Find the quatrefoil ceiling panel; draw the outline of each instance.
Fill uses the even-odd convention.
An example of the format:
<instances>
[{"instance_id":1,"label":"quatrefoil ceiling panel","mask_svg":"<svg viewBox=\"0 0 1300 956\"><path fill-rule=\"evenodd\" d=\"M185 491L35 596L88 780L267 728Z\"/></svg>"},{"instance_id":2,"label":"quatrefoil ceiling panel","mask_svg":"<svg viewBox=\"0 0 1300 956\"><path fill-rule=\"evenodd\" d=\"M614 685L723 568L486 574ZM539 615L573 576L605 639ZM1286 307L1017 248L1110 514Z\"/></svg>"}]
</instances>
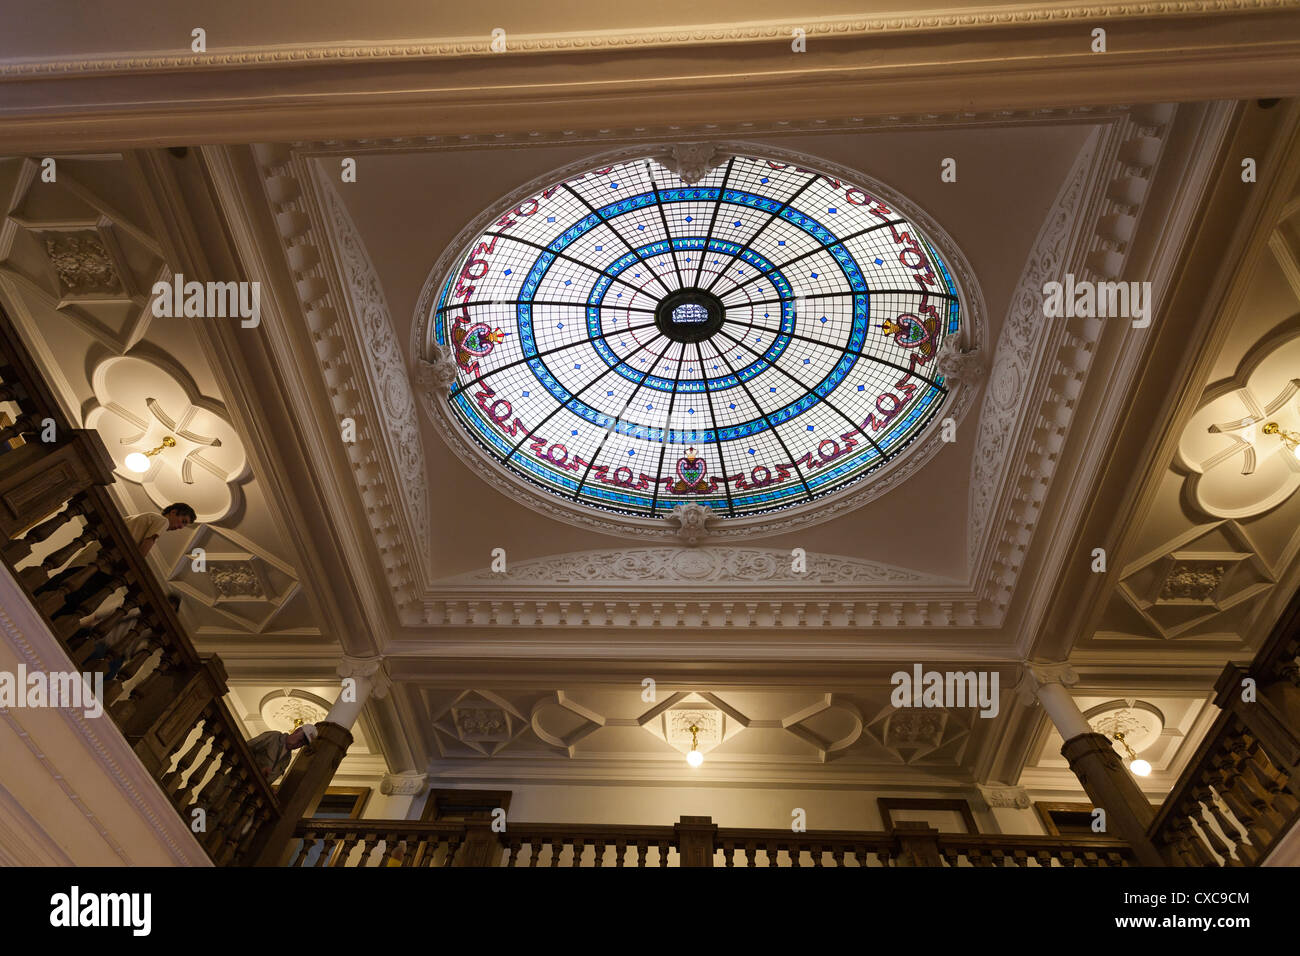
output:
<instances>
[{"instance_id":1,"label":"quatrefoil ceiling panel","mask_svg":"<svg viewBox=\"0 0 1300 956\"><path fill-rule=\"evenodd\" d=\"M429 306L431 340L455 372L444 407L476 449L518 484L611 515L654 520L689 502L708 507L718 519L744 519L808 505L862 484L911 452L949 405L949 389L934 360L945 339L961 335L966 320L962 293L933 237L880 192L787 161L727 155L694 183L652 158L633 158L568 177L494 213L460 250Z\"/></svg>"},{"instance_id":2,"label":"quatrefoil ceiling panel","mask_svg":"<svg viewBox=\"0 0 1300 956\"><path fill-rule=\"evenodd\" d=\"M150 361L132 356L115 356L106 359L95 368L91 382L95 397L85 417L85 427L97 430L117 465L117 477L140 484L159 509L179 501L192 505L200 523L219 521L231 513L239 499L239 482L247 477L248 466L243 444L218 403L193 392L168 371ZM139 474L124 465L127 455L133 452L148 453L170 437L176 442L150 457L148 470Z\"/></svg>"}]
</instances>

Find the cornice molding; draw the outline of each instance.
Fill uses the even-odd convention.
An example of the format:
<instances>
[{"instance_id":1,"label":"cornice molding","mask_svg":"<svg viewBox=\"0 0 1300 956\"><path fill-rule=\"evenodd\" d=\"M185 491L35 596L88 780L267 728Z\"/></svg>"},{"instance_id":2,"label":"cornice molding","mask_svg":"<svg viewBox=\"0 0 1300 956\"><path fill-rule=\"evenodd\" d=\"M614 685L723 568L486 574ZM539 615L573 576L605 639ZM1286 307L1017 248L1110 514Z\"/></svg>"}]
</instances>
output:
<instances>
[{"instance_id":1,"label":"cornice molding","mask_svg":"<svg viewBox=\"0 0 1300 956\"><path fill-rule=\"evenodd\" d=\"M808 40L876 38L891 35L1044 24L1097 23L1131 19L1158 19L1237 15L1300 9L1296 0L1153 0L1137 3L1097 4L1002 4L937 10L919 14L886 14L850 17L800 18L732 24L697 24L679 27L507 35L507 54L543 54L582 51L622 51L671 47L791 42L794 29L803 29ZM474 37L435 37L396 42L309 43L234 47L220 52L171 54L146 51L46 60L13 60L0 64L0 78L228 69L242 67L395 62L431 59L502 56L493 50L490 32Z\"/></svg>"}]
</instances>

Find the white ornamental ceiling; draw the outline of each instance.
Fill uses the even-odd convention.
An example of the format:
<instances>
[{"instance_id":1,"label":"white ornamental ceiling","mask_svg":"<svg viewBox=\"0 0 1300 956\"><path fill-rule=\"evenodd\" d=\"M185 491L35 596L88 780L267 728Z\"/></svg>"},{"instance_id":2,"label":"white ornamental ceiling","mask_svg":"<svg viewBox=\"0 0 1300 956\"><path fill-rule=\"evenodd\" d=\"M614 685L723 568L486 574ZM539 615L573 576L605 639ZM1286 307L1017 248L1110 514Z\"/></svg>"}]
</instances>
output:
<instances>
[{"instance_id":1,"label":"white ornamental ceiling","mask_svg":"<svg viewBox=\"0 0 1300 956\"><path fill-rule=\"evenodd\" d=\"M870 497L837 490L807 505L825 521L774 511L740 534L708 514L688 534L683 515L634 520L525 500L507 473L472 450L444 408L468 361L449 380L436 374L437 351L420 354L421 323L493 211L521 203L535 184L639 156L671 159L685 132L651 131L643 141L612 144L585 133L569 145L522 148L479 140L285 144L192 151L177 169L206 169L247 277L261 280L268 300L257 332L149 317L140 292L171 267L175 224L148 211L149 179L124 158L66 159L69 186L33 195L31 160L3 161L10 212L0 246L0 290L78 421L93 413L113 445L149 440L159 411L194 435L165 476L207 509L201 542L219 573L200 579L185 559L192 541L164 541L155 563L177 592L201 649L217 650L247 686L324 687L339 654L386 655L395 689L372 707L367 739L395 771L433 769L454 780L581 776L608 781L679 774L682 721L705 722L706 772L755 783L808 769L831 785L858 786L887 767L901 787L911 766L935 767L950 783L1013 778L1041 755L1012 744L1040 740L1041 714L1008 700L994 719L947 711L888 718L888 672L917 658L996 662L1009 695L1022 661L1062 634L1040 631L1057 579L1092 543L1077 540L1112 435L1142 416L1126 404L1161 331L1087 319L1043 320L1040 287L1051 278L1141 276L1163 292L1211 171L1197 145L1223 139L1233 106L1187 104L974 117L894 129L844 128L790 135L768 128L727 147L702 180L723 175L731 155L771 156L901 196L941 262L967 261L955 287L984 325L951 377L964 404L950 442L927 430L927 448L860 480ZM1176 774L1194 736L1211 662L1237 649L1292 573L1294 512L1286 463L1258 432L1235 436L1259 448L1249 493L1221 481L1238 444L1216 445L1189 422L1288 412L1278 372L1291 339L1295 264L1277 251L1233 316L1249 317L1179 424L1192 430L1150 473L1159 488L1113 549L1099 620L1083 639L1088 699L1100 706L1133 694L1164 715L1152 742L1161 774ZM114 386L111 371L137 359L158 370L157 387ZM120 482L124 509L141 510L179 491ZM1157 644L1195 664L1176 677L1150 671ZM74 231L91 269L58 271L73 247L47 231ZM647 665L660 668L660 711L639 697ZM488 325L507 348L519 303ZM957 157L956 182L940 177L944 158ZM674 274L686 265L684 249L663 258ZM343 158L356 160L356 182L340 178Z\"/></svg>"}]
</instances>

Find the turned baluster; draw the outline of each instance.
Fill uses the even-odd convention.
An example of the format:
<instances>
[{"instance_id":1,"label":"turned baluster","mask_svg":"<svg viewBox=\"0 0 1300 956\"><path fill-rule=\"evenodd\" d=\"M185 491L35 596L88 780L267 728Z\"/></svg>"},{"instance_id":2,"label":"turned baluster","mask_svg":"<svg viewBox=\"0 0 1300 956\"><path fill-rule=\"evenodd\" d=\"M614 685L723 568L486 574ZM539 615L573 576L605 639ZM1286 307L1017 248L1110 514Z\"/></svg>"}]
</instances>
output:
<instances>
[{"instance_id":1,"label":"turned baluster","mask_svg":"<svg viewBox=\"0 0 1300 956\"><path fill-rule=\"evenodd\" d=\"M640 869L645 867L648 853L648 842L644 840L638 840L636 845L637 847L637 865Z\"/></svg>"},{"instance_id":2,"label":"turned baluster","mask_svg":"<svg viewBox=\"0 0 1300 956\"><path fill-rule=\"evenodd\" d=\"M377 866L381 868L386 868L397 846L396 836L391 834L384 834L382 838L384 843L384 850L378 862Z\"/></svg>"},{"instance_id":3,"label":"turned baluster","mask_svg":"<svg viewBox=\"0 0 1300 956\"><path fill-rule=\"evenodd\" d=\"M627 843L625 839L620 839L615 841L615 866L620 868L624 867L624 859L627 848Z\"/></svg>"},{"instance_id":4,"label":"turned baluster","mask_svg":"<svg viewBox=\"0 0 1300 956\"><path fill-rule=\"evenodd\" d=\"M661 867L667 867L669 864L668 854L669 848L669 841L665 840L660 840L657 844L659 855L658 865Z\"/></svg>"},{"instance_id":5,"label":"turned baluster","mask_svg":"<svg viewBox=\"0 0 1300 956\"><path fill-rule=\"evenodd\" d=\"M1198 825L1199 830L1209 844L1211 850L1221 858L1224 866L1236 866L1241 864L1234 858L1235 839L1237 835L1235 828L1225 827L1226 820L1219 811L1210 788L1204 785L1195 785L1188 788L1191 805L1194 811L1189 815ZM1219 833L1221 829L1226 838L1233 843L1226 842Z\"/></svg>"},{"instance_id":6,"label":"turned baluster","mask_svg":"<svg viewBox=\"0 0 1300 956\"><path fill-rule=\"evenodd\" d=\"M442 865L449 867L453 865L463 840L463 834L458 832L450 835L447 842L447 854Z\"/></svg>"},{"instance_id":7,"label":"turned baluster","mask_svg":"<svg viewBox=\"0 0 1300 956\"><path fill-rule=\"evenodd\" d=\"M581 867L582 863L582 858L585 852L587 841L582 838L575 838L572 843L573 849L573 853L570 865L572 867Z\"/></svg>"},{"instance_id":8,"label":"turned baluster","mask_svg":"<svg viewBox=\"0 0 1300 956\"><path fill-rule=\"evenodd\" d=\"M205 720L203 735L208 736L212 739L212 745L201 758L197 766L188 773L185 779L184 787L175 794L173 801L178 811L183 811L191 802L192 794L196 793L199 787L206 777L209 769L215 766L215 762L220 756L219 750L207 729L211 725Z\"/></svg>"},{"instance_id":9,"label":"turned baluster","mask_svg":"<svg viewBox=\"0 0 1300 956\"><path fill-rule=\"evenodd\" d=\"M1231 851L1229 857L1232 861L1227 865L1241 865L1246 858L1245 852L1248 847L1245 830L1232 816L1213 787L1205 785L1193 788L1192 793L1207 805L1210 813L1220 829L1230 843Z\"/></svg>"},{"instance_id":10,"label":"turned baluster","mask_svg":"<svg viewBox=\"0 0 1300 956\"><path fill-rule=\"evenodd\" d=\"M291 868L301 866L300 861L307 859L304 852L307 848L307 837L303 837L298 840L298 844L286 865Z\"/></svg>"},{"instance_id":11,"label":"turned baluster","mask_svg":"<svg viewBox=\"0 0 1300 956\"><path fill-rule=\"evenodd\" d=\"M724 865L727 869L734 867L734 862L733 858L735 849L734 844L730 841L725 841L722 846Z\"/></svg>"},{"instance_id":12,"label":"turned baluster","mask_svg":"<svg viewBox=\"0 0 1300 956\"><path fill-rule=\"evenodd\" d=\"M162 777L159 781L160 786L169 796L173 795L179 783L184 777L186 772L207 744L211 733L205 715L198 734L192 746L181 756L173 770Z\"/></svg>"},{"instance_id":13,"label":"turned baluster","mask_svg":"<svg viewBox=\"0 0 1300 956\"><path fill-rule=\"evenodd\" d=\"M505 866L508 868L517 866L518 861L518 857L522 849L522 840L517 837L512 837L507 841Z\"/></svg>"}]
</instances>

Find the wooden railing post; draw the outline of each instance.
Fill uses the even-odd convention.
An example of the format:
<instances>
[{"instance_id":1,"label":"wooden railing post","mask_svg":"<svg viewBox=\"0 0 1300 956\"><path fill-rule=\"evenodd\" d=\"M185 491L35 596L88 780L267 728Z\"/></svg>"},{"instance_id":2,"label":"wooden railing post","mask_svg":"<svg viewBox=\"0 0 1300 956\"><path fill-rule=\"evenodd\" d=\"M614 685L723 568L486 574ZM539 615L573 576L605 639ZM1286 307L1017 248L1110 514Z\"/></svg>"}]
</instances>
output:
<instances>
[{"instance_id":1,"label":"wooden railing post","mask_svg":"<svg viewBox=\"0 0 1300 956\"><path fill-rule=\"evenodd\" d=\"M219 658L210 656L197 668L185 668L163 678L166 686L155 687L146 702L122 728L123 733L152 776L157 780L166 768L172 756L190 734L203 711L214 698L221 699L227 691L225 669Z\"/></svg>"},{"instance_id":2,"label":"wooden railing post","mask_svg":"<svg viewBox=\"0 0 1300 956\"><path fill-rule=\"evenodd\" d=\"M1289 773L1284 785L1294 796L1300 797L1300 774L1290 773L1300 765L1300 693L1288 679L1269 681L1267 675L1253 673L1235 664L1229 664L1216 683L1216 705L1235 714L1250 733L1257 738L1272 762ZM1253 701L1243 699L1247 677L1257 682Z\"/></svg>"},{"instance_id":3,"label":"wooden railing post","mask_svg":"<svg viewBox=\"0 0 1300 956\"><path fill-rule=\"evenodd\" d=\"M459 867L490 867L498 865L501 857L502 846L498 834L492 831L490 820L475 819L465 821L465 838L452 865Z\"/></svg>"},{"instance_id":4,"label":"wooden railing post","mask_svg":"<svg viewBox=\"0 0 1300 956\"><path fill-rule=\"evenodd\" d=\"M894 865L900 867L943 867L943 861L939 848L940 831L921 821L898 821L893 824L893 833L895 837Z\"/></svg>"},{"instance_id":5,"label":"wooden railing post","mask_svg":"<svg viewBox=\"0 0 1300 956\"><path fill-rule=\"evenodd\" d=\"M1105 810L1107 831L1116 833L1129 844L1140 864L1146 866L1166 866L1166 861L1148 836L1148 829L1155 815L1155 810L1122 764L1111 740L1102 734L1086 733L1072 738L1063 745L1061 752L1095 806Z\"/></svg>"},{"instance_id":6,"label":"wooden railing post","mask_svg":"<svg viewBox=\"0 0 1300 956\"><path fill-rule=\"evenodd\" d=\"M349 730L336 724L322 721L316 724L319 737L294 759L279 788L278 798L281 814L275 825L265 828L254 843L250 855L252 864L258 866L280 866L284 864L295 827L319 802L353 739Z\"/></svg>"},{"instance_id":7,"label":"wooden railing post","mask_svg":"<svg viewBox=\"0 0 1300 956\"><path fill-rule=\"evenodd\" d=\"M718 827L709 816L682 816L674 828L678 839L679 867L713 867L715 844Z\"/></svg>"}]
</instances>

